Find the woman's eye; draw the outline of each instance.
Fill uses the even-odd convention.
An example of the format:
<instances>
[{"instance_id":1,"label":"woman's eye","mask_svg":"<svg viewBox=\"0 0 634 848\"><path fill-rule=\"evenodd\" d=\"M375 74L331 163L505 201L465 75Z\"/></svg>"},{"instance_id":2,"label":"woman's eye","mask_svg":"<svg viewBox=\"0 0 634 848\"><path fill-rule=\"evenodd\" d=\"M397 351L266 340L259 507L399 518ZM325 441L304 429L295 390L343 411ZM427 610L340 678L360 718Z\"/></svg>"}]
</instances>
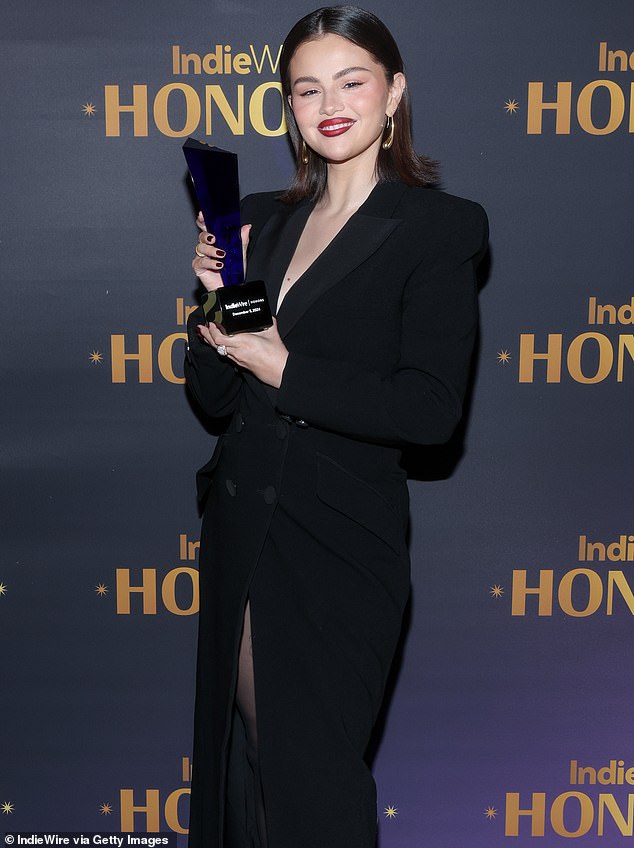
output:
<instances>
[{"instance_id":1,"label":"woman's eye","mask_svg":"<svg viewBox=\"0 0 634 848\"><path fill-rule=\"evenodd\" d=\"M312 90L307 90L300 93L300 97L304 97L317 93L317 89L310 89Z\"/></svg>"},{"instance_id":2,"label":"woman's eye","mask_svg":"<svg viewBox=\"0 0 634 848\"><path fill-rule=\"evenodd\" d=\"M361 86L363 84L359 81L348 81L344 86L344 88L353 88Z\"/></svg>"}]
</instances>

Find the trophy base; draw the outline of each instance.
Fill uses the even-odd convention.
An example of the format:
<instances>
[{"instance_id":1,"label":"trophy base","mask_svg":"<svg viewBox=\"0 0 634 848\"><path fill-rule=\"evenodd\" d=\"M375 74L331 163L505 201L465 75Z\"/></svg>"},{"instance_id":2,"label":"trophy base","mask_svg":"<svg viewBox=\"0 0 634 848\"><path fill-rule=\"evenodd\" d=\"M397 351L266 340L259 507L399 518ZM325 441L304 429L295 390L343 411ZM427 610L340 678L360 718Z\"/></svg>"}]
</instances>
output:
<instances>
[{"instance_id":1,"label":"trophy base","mask_svg":"<svg viewBox=\"0 0 634 848\"><path fill-rule=\"evenodd\" d=\"M214 323L224 334L229 335L245 332L258 332L272 326L273 322L271 311L263 281L257 280L234 286L220 288L206 293L203 297L202 307L207 323Z\"/></svg>"}]
</instances>

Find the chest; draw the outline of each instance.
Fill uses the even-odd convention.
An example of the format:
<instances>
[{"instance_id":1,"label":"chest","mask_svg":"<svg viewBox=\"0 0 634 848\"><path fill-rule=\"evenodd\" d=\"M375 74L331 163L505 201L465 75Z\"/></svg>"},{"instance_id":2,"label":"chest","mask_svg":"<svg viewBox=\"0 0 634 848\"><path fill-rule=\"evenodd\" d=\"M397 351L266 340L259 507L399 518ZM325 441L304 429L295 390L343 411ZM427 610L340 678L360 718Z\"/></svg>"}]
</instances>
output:
<instances>
[{"instance_id":1,"label":"chest","mask_svg":"<svg viewBox=\"0 0 634 848\"><path fill-rule=\"evenodd\" d=\"M353 210L335 215L326 215L315 209L308 219L300 236L283 278L280 289L277 305L278 310L285 296L291 288L311 267L324 252L343 228L353 213Z\"/></svg>"}]
</instances>

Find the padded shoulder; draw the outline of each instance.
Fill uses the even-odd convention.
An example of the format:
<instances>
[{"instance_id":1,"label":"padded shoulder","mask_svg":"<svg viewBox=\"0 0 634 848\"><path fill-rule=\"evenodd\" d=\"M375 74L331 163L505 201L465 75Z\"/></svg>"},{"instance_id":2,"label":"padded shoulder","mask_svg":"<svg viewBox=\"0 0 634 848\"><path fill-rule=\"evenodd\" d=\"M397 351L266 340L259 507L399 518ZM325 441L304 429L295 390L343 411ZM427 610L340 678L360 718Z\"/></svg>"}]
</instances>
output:
<instances>
[{"instance_id":1,"label":"padded shoulder","mask_svg":"<svg viewBox=\"0 0 634 848\"><path fill-rule=\"evenodd\" d=\"M260 227L274 214L281 212L290 211L295 208L281 202L277 198L281 195L282 190L273 192L266 192L251 194L244 197L241 203L241 219L244 224L250 223L255 227Z\"/></svg>"},{"instance_id":2,"label":"padded shoulder","mask_svg":"<svg viewBox=\"0 0 634 848\"><path fill-rule=\"evenodd\" d=\"M402 215L413 235L419 228L433 238L437 260L442 262L452 257L463 259L475 256L478 262L486 250L488 239L488 219L485 211L478 203L434 189L409 187L403 194L394 214L396 218Z\"/></svg>"}]
</instances>

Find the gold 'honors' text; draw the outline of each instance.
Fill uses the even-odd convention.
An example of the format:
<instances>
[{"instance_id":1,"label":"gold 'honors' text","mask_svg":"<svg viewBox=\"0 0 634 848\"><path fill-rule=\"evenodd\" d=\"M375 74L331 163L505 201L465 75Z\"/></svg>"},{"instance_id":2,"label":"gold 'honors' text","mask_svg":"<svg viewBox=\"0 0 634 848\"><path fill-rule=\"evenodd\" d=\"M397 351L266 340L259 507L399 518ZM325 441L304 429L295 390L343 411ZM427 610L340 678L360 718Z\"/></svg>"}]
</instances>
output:
<instances>
[{"instance_id":1,"label":"gold 'honors' text","mask_svg":"<svg viewBox=\"0 0 634 848\"><path fill-rule=\"evenodd\" d=\"M569 135L572 131L574 117L580 130L590 135L605 136L620 130L634 134L634 82L624 82L611 79L599 78L581 85L575 84L571 81L562 81L548 85L546 94L544 81L532 81L528 83L527 100L527 135L540 135L553 129L556 135ZM609 48L607 42L601 41L599 45L598 72L603 73L628 72L634 70L634 51L629 53L625 50Z\"/></svg>"},{"instance_id":2,"label":"gold 'honors' text","mask_svg":"<svg viewBox=\"0 0 634 848\"><path fill-rule=\"evenodd\" d=\"M185 384L185 379L180 364L183 360L187 335L184 330L172 333L156 342L152 333L144 333L132 335L111 334L111 381L118 384L130 382L153 383L157 373L166 381L173 384ZM176 298L176 325L185 327L189 314L197 307L186 305L183 298Z\"/></svg>"},{"instance_id":3,"label":"gold 'honors' text","mask_svg":"<svg viewBox=\"0 0 634 848\"><path fill-rule=\"evenodd\" d=\"M162 799L160 789L151 788L137 791L131 788L121 788L119 792L120 802L120 825L119 830L123 833L157 833L167 829L180 834L187 834L188 830L186 825L189 817L188 804L190 790L189 785L176 789ZM191 763L189 757L183 757L181 761L182 780L185 784L191 782Z\"/></svg>"},{"instance_id":4,"label":"gold 'honors' text","mask_svg":"<svg viewBox=\"0 0 634 848\"><path fill-rule=\"evenodd\" d=\"M623 328L634 325L634 296L625 304L600 304L596 296L591 296L588 302L587 313L589 326L602 326L602 333L594 330L581 333L571 338L565 338L564 333L548 333L545 337L537 338L535 333L520 333L519 354L519 383L531 383L544 380L548 383L561 383L563 374L580 384L598 384L610 378L619 384L634 374L634 333L607 333L618 325Z\"/></svg>"},{"instance_id":5,"label":"gold 'honors' text","mask_svg":"<svg viewBox=\"0 0 634 848\"><path fill-rule=\"evenodd\" d=\"M634 768L626 768L625 761L612 759L609 764L602 767L580 766L577 760L571 760L569 766L569 778L571 787L587 784L586 791L569 790L553 796L541 791L529 793L506 792L505 836L516 837L521 835L537 837L553 834L566 838L578 838L590 834L613 839L616 833L623 837L634 836L634 792L619 796L613 792L600 791L593 793L590 787L597 785L617 787L634 784Z\"/></svg>"},{"instance_id":6,"label":"gold 'honors' text","mask_svg":"<svg viewBox=\"0 0 634 848\"><path fill-rule=\"evenodd\" d=\"M243 80L250 75L277 74L281 46L275 51L267 45L260 49L251 44L248 51L234 54L231 45L216 44L215 49L207 53L183 52L180 45L172 45L171 68L173 76L197 76L197 85L179 80L152 87L145 83L121 84L105 84L104 92L105 136L120 138L123 134L146 138L152 130L168 137L184 137L196 134L211 136L220 126L236 136L243 136L248 128L265 137L281 136L287 132L282 103L281 84L274 78L248 85L244 82L234 83L232 77ZM214 80L200 85L203 76Z\"/></svg>"},{"instance_id":7,"label":"gold 'honors' text","mask_svg":"<svg viewBox=\"0 0 634 848\"><path fill-rule=\"evenodd\" d=\"M536 615L540 617L551 617L554 611L575 618L585 618L600 614L611 616L621 613L634 615L634 575L623 570L610 567L606 572L580 565L561 574L552 569L541 569L536 573L531 573L526 569L514 569L512 579L511 608L512 616ZM580 563L606 562L615 563L634 563L634 534L621 534L615 539L603 541L590 540L585 533L578 538L578 558Z\"/></svg>"},{"instance_id":8,"label":"gold 'honors' text","mask_svg":"<svg viewBox=\"0 0 634 848\"><path fill-rule=\"evenodd\" d=\"M199 585L197 568L187 565L181 565L161 574L157 568L117 568L115 572L116 578L116 610L118 615L130 615L133 611L147 615L154 615L164 610L174 615L185 616L196 614L199 610ZM181 561L196 561L200 542L188 540L186 534L179 534L179 554Z\"/></svg>"}]
</instances>

